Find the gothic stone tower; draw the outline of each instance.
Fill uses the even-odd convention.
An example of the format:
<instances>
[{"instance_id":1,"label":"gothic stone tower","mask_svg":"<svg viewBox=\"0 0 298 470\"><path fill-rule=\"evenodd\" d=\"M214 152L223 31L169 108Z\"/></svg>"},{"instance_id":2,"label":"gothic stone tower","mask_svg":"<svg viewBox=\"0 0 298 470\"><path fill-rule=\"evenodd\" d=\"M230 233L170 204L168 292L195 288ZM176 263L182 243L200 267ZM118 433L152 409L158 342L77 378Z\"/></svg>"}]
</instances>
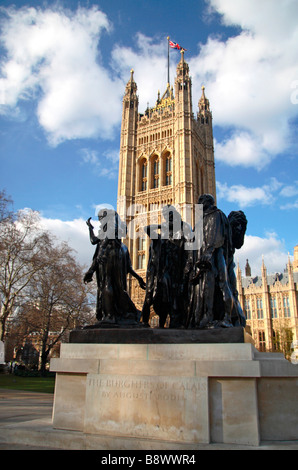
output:
<instances>
[{"instance_id":1,"label":"gothic stone tower","mask_svg":"<svg viewBox=\"0 0 298 470\"><path fill-rule=\"evenodd\" d=\"M155 107L146 110L144 114L139 114L137 90L132 69L130 79L126 86L123 102L118 189L118 211L121 217L128 225L133 218L133 229L137 232L146 224L160 222L162 207L167 204L178 205L183 219L187 206L192 208L192 223L194 215L194 207L200 194L209 193L216 197L212 119L209 102L205 95L204 86L198 105L199 109L195 117L192 108L192 85L188 65L184 59L184 51L182 51L180 61L177 66L175 84L175 94L170 84L161 98L159 93ZM128 247L134 269L145 279L150 240L146 237L140 238L132 238L128 236L125 241ZM130 281L130 294L138 307L142 307L144 292L139 288L136 280L133 277Z\"/></svg>"}]
</instances>

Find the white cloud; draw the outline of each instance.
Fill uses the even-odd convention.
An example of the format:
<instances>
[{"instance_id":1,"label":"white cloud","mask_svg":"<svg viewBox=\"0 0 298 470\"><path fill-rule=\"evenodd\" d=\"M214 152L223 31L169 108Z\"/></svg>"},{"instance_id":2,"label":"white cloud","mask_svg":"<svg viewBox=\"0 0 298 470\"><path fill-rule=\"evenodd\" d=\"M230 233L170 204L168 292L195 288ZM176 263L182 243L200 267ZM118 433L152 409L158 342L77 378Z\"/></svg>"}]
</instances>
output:
<instances>
[{"instance_id":1,"label":"white cloud","mask_svg":"<svg viewBox=\"0 0 298 470\"><path fill-rule=\"evenodd\" d=\"M297 200L291 203L291 202L284 204L280 206L280 209L285 210L298 209L298 198Z\"/></svg>"},{"instance_id":2,"label":"white cloud","mask_svg":"<svg viewBox=\"0 0 298 470\"><path fill-rule=\"evenodd\" d=\"M76 219L68 221L63 221L59 219L54 219L43 217L41 217L41 226L56 236L58 240L67 242L71 248L75 250L74 257L83 265L89 266L92 262L92 258L95 248L91 244L89 240L89 232L85 220L81 219Z\"/></svg>"},{"instance_id":3,"label":"white cloud","mask_svg":"<svg viewBox=\"0 0 298 470\"><path fill-rule=\"evenodd\" d=\"M112 65L115 71L119 73L122 78L123 82L127 82L130 76L130 70L134 69L134 78L138 86L139 104L139 110L142 114L148 106L153 106L157 99L158 90L163 94L167 86L167 63L165 59L167 54L167 43L164 39L161 41L150 38L140 33L135 37L136 50L118 45L115 46L112 53ZM170 72L171 81L176 73L175 66L172 64Z\"/></svg>"},{"instance_id":4,"label":"white cloud","mask_svg":"<svg viewBox=\"0 0 298 470\"><path fill-rule=\"evenodd\" d=\"M114 126L118 125L121 112L121 97L123 90L123 84L111 78L105 68L100 64L97 47L102 33L111 29L106 15L94 7L90 9L78 8L76 12L48 9L23 8L18 10L11 8L2 10L3 15L1 40L8 54L1 60L0 98L2 102L2 114L18 106L23 99L37 98L37 113L39 122L45 131L51 144L56 145L65 140L70 139L91 137L112 138Z\"/></svg>"},{"instance_id":5,"label":"white cloud","mask_svg":"<svg viewBox=\"0 0 298 470\"><path fill-rule=\"evenodd\" d=\"M260 187L247 187L243 185L233 185L229 187L226 183L222 183L217 180L217 192L218 199L224 199L230 202L237 202L241 208L247 207L255 205L266 205L271 204L275 201L276 195L277 190L282 186L282 183L278 182L276 178L271 178L269 183L264 185Z\"/></svg>"},{"instance_id":6,"label":"white cloud","mask_svg":"<svg viewBox=\"0 0 298 470\"><path fill-rule=\"evenodd\" d=\"M217 161L221 161L230 165L231 166L238 166L249 167L253 166L259 169L263 168L270 160L270 154L263 149L259 138L247 132L241 131L235 131L233 136L220 142L214 141L214 146L216 158Z\"/></svg>"},{"instance_id":7,"label":"white cloud","mask_svg":"<svg viewBox=\"0 0 298 470\"><path fill-rule=\"evenodd\" d=\"M218 146L218 158L228 164L233 165L252 166L260 169L287 147L289 130L288 120L297 115L298 109L291 101L291 85L298 76L298 69L296 57L296 47L298 36L298 27L297 23L298 7L296 0L236 0L210 0L210 4L222 17L224 24L240 26L242 30L239 34L224 41L219 38L209 38L206 44L200 44L200 53L189 61L194 85L194 96L199 97L201 83L206 84L206 93L210 99L215 123L220 126L231 126L234 130L230 139Z\"/></svg>"},{"instance_id":8,"label":"white cloud","mask_svg":"<svg viewBox=\"0 0 298 470\"><path fill-rule=\"evenodd\" d=\"M1 62L0 95L3 103L2 112L14 112L15 117L21 101L34 97L37 101L37 111L39 122L46 132L50 142L54 145L68 139L96 137L111 138L121 119L121 104L125 83L129 80L130 69L134 68L140 102L139 107L140 113L154 104L159 90L163 93L167 83L166 52L167 45L164 39L150 38L140 33L136 36L132 47L114 46L111 57L114 76L101 64L99 49L101 36L112 28L107 16L95 7L88 9L80 8L75 12L47 8L43 10L34 8L12 9L1 9L5 17L2 23L2 43L8 52ZM279 153L286 149L289 141L289 119L297 116L298 106L291 101L292 85L298 78L298 69L296 54L298 36L297 13L298 5L296 0L262 0L261 6L259 0L208 0L213 9L221 15L223 24L240 26L241 31L226 40L211 35L205 44L199 44L198 55L186 55L192 77L194 106L195 112L203 83L210 101L215 124L229 131L229 137L216 142L215 158L229 165L249 166L261 169ZM179 52L171 51L176 56L171 62L171 84L176 73L175 66L179 59Z\"/></svg>"},{"instance_id":9,"label":"white cloud","mask_svg":"<svg viewBox=\"0 0 298 470\"><path fill-rule=\"evenodd\" d=\"M94 150L90 150L86 148L82 149L81 148L82 161L85 163L89 163L96 166L100 164L99 161L98 152Z\"/></svg>"},{"instance_id":10,"label":"white cloud","mask_svg":"<svg viewBox=\"0 0 298 470\"><path fill-rule=\"evenodd\" d=\"M224 24L229 25L239 25L241 28L250 30L262 36L270 37L274 40L283 40L291 31L296 30L297 25L298 5L296 0L262 0L261 4L258 0L237 0L237 3L233 0L209 0L211 5L217 12L221 14ZM265 22L264 18L270 20Z\"/></svg>"},{"instance_id":11,"label":"white cloud","mask_svg":"<svg viewBox=\"0 0 298 470\"><path fill-rule=\"evenodd\" d=\"M251 235L246 235L243 247L238 251L236 249L235 258L235 262L238 262L244 276L244 269L247 259L248 259L252 272L252 276L261 275L262 258L267 269L267 273L269 274L277 272L283 272L286 267L288 259L288 254L285 249L284 242L279 239L275 233L271 233L266 235L264 238Z\"/></svg>"},{"instance_id":12,"label":"white cloud","mask_svg":"<svg viewBox=\"0 0 298 470\"><path fill-rule=\"evenodd\" d=\"M198 54L186 59L189 63L193 86L194 111L196 110L202 84L206 85L206 93L210 101L215 124L229 131L230 137L225 138L223 142L216 142L215 158L227 164L262 169L278 154L287 148L290 129L288 125L289 120L298 114L298 107L291 102L292 84L298 77L298 67L296 57L296 47L298 36L298 24L293 18L297 17L297 0L263 0L261 8L259 0L238 0L235 8L235 0L209 0L210 5L222 16L223 24L240 26L242 30L236 35L225 40L217 37L210 36L205 44L199 44ZM165 57L166 51L164 42L138 34L136 38L136 49L119 46L114 47L112 55L114 69L118 71L124 83L128 78L130 69L134 68L140 101L140 111L144 110L148 102L151 106L156 99L156 91L166 82ZM176 72L172 64L171 73L171 83Z\"/></svg>"},{"instance_id":13,"label":"white cloud","mask_svg":"<svg viewBox=\"0 0 298 470\"><path fill-rule=\"evenodd\" d=\"M248 187L241 184L228 186L228 184L217 181L216 183L218 200L225 200L229 202L236 202L242 208L260 205L271 205L274 203L278 204L279 209L284 210L298 209L298 200L296 197L298 193L297 180L291 185L287 185L279 181L274 177L272 177L267 184L260 186L252 187Z\"/></svg>"},{"instance_id":14,"label":"white cloud","mask_svg":"<svg viewBox=\"0 0 298 470\"><path fill-rule=\"evenodd\" d=\"M288 197L296 196L298 193L298 181L296 181L295 184L291 185L284 186L282 189L280 193L281 196Z\"/></svg>"},{"instance_id":15,"label":"white cloud","mask_svg":"<svg viewBox=\"0 0 298 470\"><path fill-rule=\"evenodd\" d=\"M82 163L91 165L92 170L96 175L101 176L107 177L109 179L115 179L118 175L119 150L106 150L100 157L98 151L87 148L80 149L81 161Z\"/></svg>"},{"instance_id":16,"label":"white cloud","mask_svg":"<svg viewBox=\"0 0 298 470\"><path fill-rule=\"evenodd\" d=\"M285 210L294 210L298 209L298 200L296 196L298 195L298 181L296 181L291 185L286 185L282 188L280 192L280 196L284 198L293 198L292 201L289 201L280 205L280 209Z\"/></svg>"}]
</instances>

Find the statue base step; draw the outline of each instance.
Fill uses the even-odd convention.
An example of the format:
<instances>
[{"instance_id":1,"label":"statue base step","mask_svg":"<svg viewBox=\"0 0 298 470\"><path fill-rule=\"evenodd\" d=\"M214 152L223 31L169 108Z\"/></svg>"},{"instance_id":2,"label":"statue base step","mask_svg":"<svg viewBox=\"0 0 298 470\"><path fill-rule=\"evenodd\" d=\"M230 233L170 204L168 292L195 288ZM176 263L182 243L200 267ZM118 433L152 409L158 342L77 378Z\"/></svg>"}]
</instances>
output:
<instances>
[{"instance_id":1,"label":"statue base step","mask_svg":"<svg viewBox=\"0 0 298 470\"><path fill-rule=\"evenodd\" d=\"M252 337L243 327L223 328L218 328L201 330L193 329L183 329L136 327L116 328L95 328L89 327L85 329L78 329L71 331L69 341L71 343L88 343L135 344L187 344L191 343L202 344L227 343L253 343Z\"/></svg>"}]
</instances>

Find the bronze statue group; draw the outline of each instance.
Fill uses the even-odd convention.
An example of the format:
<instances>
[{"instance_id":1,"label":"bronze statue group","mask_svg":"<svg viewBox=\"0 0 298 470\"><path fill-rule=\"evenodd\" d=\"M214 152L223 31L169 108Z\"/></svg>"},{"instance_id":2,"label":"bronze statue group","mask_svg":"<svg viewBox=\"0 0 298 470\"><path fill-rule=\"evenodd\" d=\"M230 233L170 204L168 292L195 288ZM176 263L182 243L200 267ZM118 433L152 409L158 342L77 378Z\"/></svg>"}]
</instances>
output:
<instances>
[{"instance_id":1,"label":"bronze statue group","mask_svg":"<svg viewBox=\"0 0 298 470\"><path fill-rule=\"evenodd\" d=\"M241 326L245 326L246 321L238 299L235 273L234 252L243 245L247 222L245 215L242 211L232 211L228 217L216 207L213 196L205 193L197 202L203 206L202 239L199 244L194 244L196 231L181 219L180 215L173 206L165 206L163 210L164 220L161 224L154 224L143 228L145 234L151 239L146 277L146 282L133 270L128 249L121 239L126 237L126 228L116 211L104 208L99 212L98 217L101 224L98 236L94 236L94 228L88 218L89 235L91 243L96 246L92 264L84 277L84 282L90 282L95 272L97 283L97 301L96 310L97 326L149 326L150 312L152 308L159 317L159 326L164 327L169 315L169 328L194 328L199 329ZM146 291L142 312L136 308L127 291L127 277L129 273L138 280L140 287Z\"/></svg>"}]
</instances>

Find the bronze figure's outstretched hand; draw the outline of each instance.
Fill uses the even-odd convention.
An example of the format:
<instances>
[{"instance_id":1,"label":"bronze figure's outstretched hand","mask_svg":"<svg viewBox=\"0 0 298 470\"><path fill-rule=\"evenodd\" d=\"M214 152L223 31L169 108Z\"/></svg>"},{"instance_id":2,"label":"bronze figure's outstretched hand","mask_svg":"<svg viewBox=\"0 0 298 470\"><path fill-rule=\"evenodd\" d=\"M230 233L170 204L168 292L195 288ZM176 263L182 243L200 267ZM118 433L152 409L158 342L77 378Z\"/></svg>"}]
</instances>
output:
<instances>
[{"instance_id":1,"label":"bronze figure's outstretched hand","mask_svg":"<svg viewBox=\"0 0 298 470\"><path fill-rule=\"evenodd\" d=\"M93 217L89 217L87 221L86 220L86 224L87 224L89 228L93 229L94 228L90 221L92 218Z\"/></svg>"}]
</instances>

